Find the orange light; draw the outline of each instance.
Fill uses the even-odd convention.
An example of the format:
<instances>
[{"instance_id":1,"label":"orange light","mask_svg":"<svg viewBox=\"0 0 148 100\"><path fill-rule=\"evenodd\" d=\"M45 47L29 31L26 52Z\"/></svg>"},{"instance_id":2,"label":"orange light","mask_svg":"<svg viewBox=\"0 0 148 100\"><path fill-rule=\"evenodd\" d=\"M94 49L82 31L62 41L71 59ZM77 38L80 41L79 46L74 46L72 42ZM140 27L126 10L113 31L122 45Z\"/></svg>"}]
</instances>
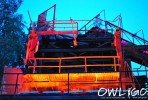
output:
<instances>
[{"instance_id":1,"label":"orange light","mask_svg":"<svg viewBox=\"0 0 148 100\"><path fill-rule=\"evenodd\" d=\"M117 72L114 72L110 73L71 73L70 72L69 77L67 73L61 74L28 74L24 75L24 82L22 86L22 91L33 91L31 90L40 91L55 90L64 91L68 91L68 84L69 84L69 90L78 90L80 89L85 91L88 90L99 89L97 88L104 87L108 88L115 87L119 87L119 73ZM111 84L110 84L111 82L115 82ZM69 83L68 83L68 79L69 79Z\"/></svg>"}]
</instances>

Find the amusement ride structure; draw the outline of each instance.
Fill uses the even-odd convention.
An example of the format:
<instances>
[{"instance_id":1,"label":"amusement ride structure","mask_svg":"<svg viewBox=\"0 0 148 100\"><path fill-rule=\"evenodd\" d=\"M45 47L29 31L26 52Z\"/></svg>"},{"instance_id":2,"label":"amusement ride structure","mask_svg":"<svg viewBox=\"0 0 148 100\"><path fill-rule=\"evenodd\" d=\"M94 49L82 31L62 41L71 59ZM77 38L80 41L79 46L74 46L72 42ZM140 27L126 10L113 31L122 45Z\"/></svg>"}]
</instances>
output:
<instances>
[{"instance_id":1,"label":"amusement ride structure","mask_svg":"<svg viewBox=\"0 0 148 100\"><path fill-rule=\"evenodd\" d=\"M26 56L23 60L24 62L25 68L5 68L3 76L3 80L1 86L1 94L26 94L33 93L42 94L46 93L48 94L52 93L61 94L81 94L94 93L100 88L113 89L120 88L123 90L127 90L132 87L137 89L146 88L148 82L147 77L148 57L148 41L144 39L144 35L142 38L134 34L127 31L122 28L122 19L121 15L117 16L113 21L107 21L105 17L102 20L100 17L103 12L105 16L105 10L103 10L93 18L90 20L73 20L71 17L70 20L55 20L56 10L56 5L54 5L39 15L37 23L32 23L30 15L28 12L31 22L31 26L26 45ZM140 75L136 76L133 74L134 70L138 73L141 70L137 69L133 70L133 66L131 64L132 61L137 63L146 68L143 71L144 75ZM54 9L53 16L53 20L46 21L47 13L50 9ZM79 22L88 22L81 28L78 27ZM110 22L118 22L117 26Z\"/></svg>"}]
</instances>

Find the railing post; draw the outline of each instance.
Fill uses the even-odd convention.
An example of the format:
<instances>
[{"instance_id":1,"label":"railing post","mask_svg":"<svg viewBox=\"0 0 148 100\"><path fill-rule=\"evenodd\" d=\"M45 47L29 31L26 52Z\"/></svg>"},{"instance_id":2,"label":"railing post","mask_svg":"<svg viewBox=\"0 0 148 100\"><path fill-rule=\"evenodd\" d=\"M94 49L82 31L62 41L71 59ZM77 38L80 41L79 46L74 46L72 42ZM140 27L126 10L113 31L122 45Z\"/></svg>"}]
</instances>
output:
<instances>
[{"instance_id":1,"label":"railing post","mask_svg":"<svg viewBox=\"0 0 148 100\"><path fill-rule=\"evenodd\" d=\"M70 83L69 78L69 71L68 74L68 95L69 93L69 83L70 85L69 81Z\"/></svg>"},{"instance_id":2,"label":"railing post","mask_svg":"<svg viewBox=\"0 0 148 100\"><path fill-rule=\"evenodd\" d=\"M16 93L18 85L18 73L16 73L17 75L16 79L15 90L14 95L16 95Z\"/></svg>"},{"instance_id":3,"label":"railing post","mask_svg":"<svg viewBox=\"0 0 148 100\"><path fill-rule=\"evenodd\" d=\"M132 35L133 43L134 45L134 37Z\"/></svg>"},{"instance_id":4,"label":"railing post","mask_svg":"<svg viewBox=\"0 0 148 100\"><path fill-rule=\"evenodd\" d=\"M77 33L78 31L78 22L76 22L77 26ZM77 34L78 36L78 33Z\"/></svg>"},{"instance_id":5,"label":"railing post","mask_svg":"<svg viewBox=\"0 0 148 100\"><path fill-rule=\"evenodd\" d=\"M5 77L4 79L5 75L5 69L4 67L4 71L3 75L0 74L2 76L3 76L1 80L2 80L0 86L1 86L0 90L1 88L0 92L2 93L0 95L4 94L3 93L3 87L4 81Z\"/></svg>"},{"instance_id":6,"label":"railing post","mask_svg":"<svg viewBox=\"0 0 148 100\"><path fill-rule=\"evenodd\" d=\"M116 72L116 57L112 58L114 59L114 69Z\"/></svg>"},{"instance_id":7,"label":"railing post","mask_svg":"<svg viewBox=\"0 0 148 100\"><path fill-rule=\"evenodd\" d=\"M61 71L61 57L59 60L59 74Z\"/></svg>"},{"instance_id":8,"label":"railing post","mask_svg":"<svg viewBox=\"0 0 148 100\"><path fill-rule=\"evenodd\" d=\"M36 61L36 59L34 57L34 62L33 73L35 73Z\"/></svg>"},{"instance_id":9,"label":"railing post","mask_svg":"<svg viewBox=\"0 0 148 100\"><path fill-rule=\"evenodd\" d=\"M86 57L84 58L85 60L85 72L87 72L87 64Z\"/></svg>"},{"instance_id":10,"label":"railing post","mask_svg":"<svg viewBox=\"0 0 148 100\"><path fill-rule=\"evenodd\" d=\"M86 25L85 27L85 35L86 33Z\"/></svg>"},{"instance_id":11,"label":"railing post","mask_svg":"<svg viewBox=\"0 0 148 100\"><path fill-rule=\"evenodd\" d=\"M147 70L145 65L146 76L147 78Z\"/></svg>"}]
</instances>

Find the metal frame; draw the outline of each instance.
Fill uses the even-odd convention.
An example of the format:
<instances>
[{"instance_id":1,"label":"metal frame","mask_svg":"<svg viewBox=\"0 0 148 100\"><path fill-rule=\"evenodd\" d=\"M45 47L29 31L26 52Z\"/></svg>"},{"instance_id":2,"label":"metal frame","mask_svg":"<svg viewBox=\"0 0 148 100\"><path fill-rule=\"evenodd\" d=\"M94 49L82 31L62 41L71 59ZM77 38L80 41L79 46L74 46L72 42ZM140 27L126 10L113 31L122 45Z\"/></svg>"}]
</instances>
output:
<instances>
[{"instance_id":1,"label":"metal frame","mask_svg":"<svg viewBox=\"0 0 148 100\"><path fill-rule=\"evenodd\" d=\"M120 68L120 64L119 64L115 61L120 57L116 56L80 56L76 57L70 57L56 58L31 58L28 60L33 60L35 62L38 60L49 60L53 61L57 60L59 62L59 66L54 66L50 65L46 66L42 65L43 66L37 66L35 63L34 66L28 66L28 68L33 68L33 74L35 72L35 68L59 68L59 73L61 73L61 68L71 68L80 67L84 67L86 73L87 71L87 67L92 66L97 67L101 66L108 67L114 67L114 71L117 71L117 68L115 67L119 66ZM93 58L98 59L113 59L114 64L113 62L113 64L89 64L87 63L87 59L95 59ZM68 65L62 66L62 61L65 60L72 60L73 59L83 59L84 60L84 64L82 65Z\"/></svg>"}]
</instances>

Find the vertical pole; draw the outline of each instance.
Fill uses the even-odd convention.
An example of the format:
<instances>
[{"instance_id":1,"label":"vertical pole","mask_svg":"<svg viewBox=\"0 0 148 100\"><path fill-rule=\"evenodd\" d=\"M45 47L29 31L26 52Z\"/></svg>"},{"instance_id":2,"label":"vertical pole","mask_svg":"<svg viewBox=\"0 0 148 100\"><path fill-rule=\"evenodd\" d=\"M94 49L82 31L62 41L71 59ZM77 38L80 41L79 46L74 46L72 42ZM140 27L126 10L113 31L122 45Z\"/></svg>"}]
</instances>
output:
<instances>
[{"instance_id":1,"label":"vertical pole","mask_svg":"<svg viewBox=\"0 0 148 100\"><path fill-rule=\"evenodd\" d=\"M76 22L77 26L77 33L78 31L78 22ZM78 33L77 34L78 36Z\"/></svg>"},{"instance_id":2,"label":"vertical pole","mask_svg":"<svg viewBox=\"0 0 148 100\"><path fill-rule=\"evenodd\" d=\"M143 30L142 31L143 38L144 42L144 46L145 44L145 42Z\"/></svg>"},{"instance_id":3,"label":"vertical pole","mask_svg":"<svg viewBox=\"0 0 148 100\"><path fill-rule=\"evenodd\" d=\"M135 35L132 35L133 43L134 45L134 39Z\"/></svg>"},{"instance_id":4,"label":"vertical pole","mask_svg":"<svg viewBox=\"0 0 148 100\"><path fill-rule=\"evenodd\" d=\"M87 72L87 64L86 57L84 58L85 60L85 72Z\"/></svg>"},{"instance_id":5,"label":"vertical pole","mask_svg":"<svg viewBox=\"0 0 148 100\"><path fill-rule=\"evenodd\" d=\"M105 9L103 10L104 12L104 16L105 28L105 37L106 35L107 27L106 22L106 18Z\"/></svg>"},{"instance_id":6,"label":"vertical pole","mask_svg":"<svg viewBox=\"0 0 148 100\"><path fill-rule=\"evenodd\" d=\"M36 61L36 59L34 57L34 62L33 73L35 73Z\"/></svg>"},{"instance_id":7,"label":"vertical pole","mask_svg":"<svg viewBox=\"0 0 148 100\"><path fill-rule=\"evenodd\" d=\"M73 42L74 46L77 46L76 34L74 34L74 28L73 24L74 24L72 20L72 18L70 18L70 20L72 27L73 39L74 37Z\"/></svg>"},{"instance_id":8,"label":"vertical pole","mask_svg":"<svg viewBox=\"0 0 148 100\"><path fill-rule=\"evenodd\" d=\"M69 81L70 83L69 76L69 71L68 74L68 95L69 93L69 83L70 85Z\"/></svg>"},{"instance_id":9,"label":"vertical pole","mask_svg":"<svg viewBox=\"0 0 148 100\"><path fill-rule=\"evenodd\" d=\"M61 57L59 60L59 74L61 71Z\"/></svg>"},{"instance_id":10,"label":"vertical pole","mask_svg":"<svg viewBox=\"0 0 148 100\"><path fill-rule=\"evenodd\" d=\"M54 31L55 18L56 10L56 4L54 5L54 9L53 22L53 26L52 30Z\"/></svg>"},{"instance_id":11,"label":"vertical pole","mask_svg":"<svg viewBox=\"0 0 148 100\"><path fill-rule=\"evenodd\" d=\"M32 31L34 32L34 27L30 14L29 10L28 13L31 24Z\"/></svg>"},{"instance_id":12,"label":"vertical pole","mask_svg":"<svg viewBox=\"0 0 148 100\"><path fill-rule=\"evenodd\" d=\"M121 25L120 20L121 22L121 13L118 17L118 27L122 26Z\"/></svg>"},{"instance_id":13,"label":"vertical pole","mask_svg":"<svg viewBox=\"0 0 148 100\"><path fill-rule=\"evenodd\" d=\"M119 82L121 89L123 89L122 82L121 74L122 72L123 71L119 70L119 81L121 82ZM120 67L121 67L121 66L120 65Z\"/></svg>"},{"instance_id":14,"label":"vertical pole","mask_svg":"<svg viewBox=\"0 0 148 100\"><path fill-rule=\"evenodd\" d=\"M86 33L86 24L85 26L85 35Z\"/></svg>"},{"instance_id":15,"label":"vertical pole","mask_svg":"<svg viewBox=\"0 0 148 100\"><path fill-rule=\"evenodd\" d=\"M147 69L145 65L145 68L146 76L147 78ZM148 85L148 80L146 80L146 84ZM146 85L146 90L148 88Z\"/></svg>"},{"instance_id":16,"label":"vertical pole","mask_svg":"<svg viewBox=\"0 0 148 100\"><path fill-rule=\"evenodd\" d=\"M15 91L14 95L16 95L16 93L18 85L18 73L15 74L17 74L15 87Z\"/></svg>"},{"instance_id":17,"label":"vertical pole","mask_svg":"<svg viewBox=\"0 0 148 100\"><path fill-rule=\"evenodd\" d=\"M2 84L6 84L4 83L5 79L5 75L6 75L5 71L5 67L4 66L3 78L2 76L1 88L1 94L3 94L3 89L5 85Z\"/></svg>"},{"instance_id":18,"label":"vertical pole","mask_svg":"<svg viewBox=\"0 0 148 100\"><path fill-rule=\"evenodd\" d=\"M114 58L114 69L116 72L116 58L114 56L113 60Z\"/></svg>"}]
</instances>

